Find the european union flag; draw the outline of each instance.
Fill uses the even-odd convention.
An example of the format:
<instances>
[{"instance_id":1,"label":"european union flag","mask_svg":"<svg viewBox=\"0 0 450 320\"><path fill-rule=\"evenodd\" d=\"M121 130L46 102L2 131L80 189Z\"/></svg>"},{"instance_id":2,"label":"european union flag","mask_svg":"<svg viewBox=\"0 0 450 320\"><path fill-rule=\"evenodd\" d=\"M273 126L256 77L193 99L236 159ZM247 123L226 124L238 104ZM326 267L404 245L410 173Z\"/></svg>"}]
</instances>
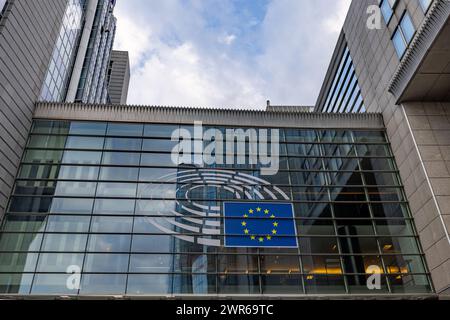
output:
<instances>
[{"instance_id":1,"label":"european union flag","mask_svg":"<svg viewBox=\"0 0 450 320\"><path fill-rule=\"evenodd\" d=\"M282 247L287 248L298 247L296 228L292 204L288 203L230 202L224 203L224 212L225 224L224 228L225 238L225 247Z\"/></svg>"}]
</instances>

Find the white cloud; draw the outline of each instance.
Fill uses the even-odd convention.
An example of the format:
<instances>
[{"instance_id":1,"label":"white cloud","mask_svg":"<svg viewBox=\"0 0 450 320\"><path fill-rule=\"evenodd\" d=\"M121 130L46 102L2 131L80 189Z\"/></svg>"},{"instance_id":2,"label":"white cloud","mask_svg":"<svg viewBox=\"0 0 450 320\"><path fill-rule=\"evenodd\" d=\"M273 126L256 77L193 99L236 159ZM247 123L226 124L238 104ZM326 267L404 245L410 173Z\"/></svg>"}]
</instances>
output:
<instances>
[{"instance_id":1,"label":"white cloud","mask_svg":"<svg viewBox=\"0 0 450 320\"><path fill-rule=\"evenodd\" d=\"M178 0L130 0L117 2L116 15L119 20L115 48L130 51L132 74L128 103L133 104L198 106L215 107L264 108L266 99L270 98L273 104L314 104L350 0L329 1L323 0L300 1L294 0L274 0L269 2L265 18L258 22L254 19L239 22L230 2L220 0L202 1L194 0L190 2ZM245 28L239 33L238 27ZM213 18L204 16L212 14Z\"/></svg>"}]
</instances>

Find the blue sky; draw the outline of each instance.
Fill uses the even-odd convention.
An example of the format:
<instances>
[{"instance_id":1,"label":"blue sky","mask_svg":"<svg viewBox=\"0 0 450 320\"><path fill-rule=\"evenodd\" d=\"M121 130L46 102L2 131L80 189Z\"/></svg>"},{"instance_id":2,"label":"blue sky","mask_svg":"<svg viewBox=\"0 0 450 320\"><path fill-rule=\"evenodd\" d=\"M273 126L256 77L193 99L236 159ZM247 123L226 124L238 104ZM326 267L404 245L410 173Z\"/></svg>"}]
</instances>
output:
<instances>
[{"instance_id":1,"label":"blue sky","mask_svg":"<svg viewBox=\"0 0 450 320\"><path fill-rule=\"evenodd\" d=\"M132 74L128 104L258 109L264 108L266 99L277 105L313 105L316 99L351 0L119 0L115 10L119 25L114 48L130 51Z\"/></svg>"}]
</instances>

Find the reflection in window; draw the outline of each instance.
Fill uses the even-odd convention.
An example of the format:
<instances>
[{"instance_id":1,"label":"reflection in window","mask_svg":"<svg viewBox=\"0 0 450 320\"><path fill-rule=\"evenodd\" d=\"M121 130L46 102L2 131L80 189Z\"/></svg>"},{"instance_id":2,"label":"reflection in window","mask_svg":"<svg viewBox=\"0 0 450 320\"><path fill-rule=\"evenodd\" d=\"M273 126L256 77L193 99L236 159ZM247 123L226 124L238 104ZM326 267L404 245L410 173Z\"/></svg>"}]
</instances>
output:
<instances>
[{"instance_id":1,"label":"reflection in window","mask_svg":"<svg viewBox=\"0 0 450 320\"><path fill-rule=\"evenodd\" d=\"M125 292L127 275L123 274L84 274L81 279L80 292L81 295L96 295L119 294L124 294Z\"/></svg>"},{"instance_id":2,"label":"reflection in window","mask_svg":"<svg viewBox=\"0 0 450 320\"><path fill-rule=\"evenodd\" d=\"M111 200L103 199L96 199L94 209L94 214L117 215L130 215L134 213L135 200L123 200L115 199Z\"/></svg>"}]
</instances>

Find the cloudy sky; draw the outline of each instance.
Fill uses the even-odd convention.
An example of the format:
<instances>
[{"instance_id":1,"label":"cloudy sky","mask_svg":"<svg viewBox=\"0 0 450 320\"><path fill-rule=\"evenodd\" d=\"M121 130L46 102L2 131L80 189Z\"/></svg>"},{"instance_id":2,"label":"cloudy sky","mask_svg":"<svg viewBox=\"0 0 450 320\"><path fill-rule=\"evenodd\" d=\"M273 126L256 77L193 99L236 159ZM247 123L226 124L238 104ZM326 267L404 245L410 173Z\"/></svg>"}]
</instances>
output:
<instances>
[{"instance_id":1,"label":"cloudy sky","mask_svg":"<svg viewBox=\"0 0 450 320\"><path fill-rule=\"evenodd\" d=\"M114 48L130 52L132 74L128 103L133 104L206 107L246 108L263 109L268 98L275 105L314 105L342 25L351 0L118 0L115 13L118 19L118 31Z\"/></svg>"}]
</instances>

